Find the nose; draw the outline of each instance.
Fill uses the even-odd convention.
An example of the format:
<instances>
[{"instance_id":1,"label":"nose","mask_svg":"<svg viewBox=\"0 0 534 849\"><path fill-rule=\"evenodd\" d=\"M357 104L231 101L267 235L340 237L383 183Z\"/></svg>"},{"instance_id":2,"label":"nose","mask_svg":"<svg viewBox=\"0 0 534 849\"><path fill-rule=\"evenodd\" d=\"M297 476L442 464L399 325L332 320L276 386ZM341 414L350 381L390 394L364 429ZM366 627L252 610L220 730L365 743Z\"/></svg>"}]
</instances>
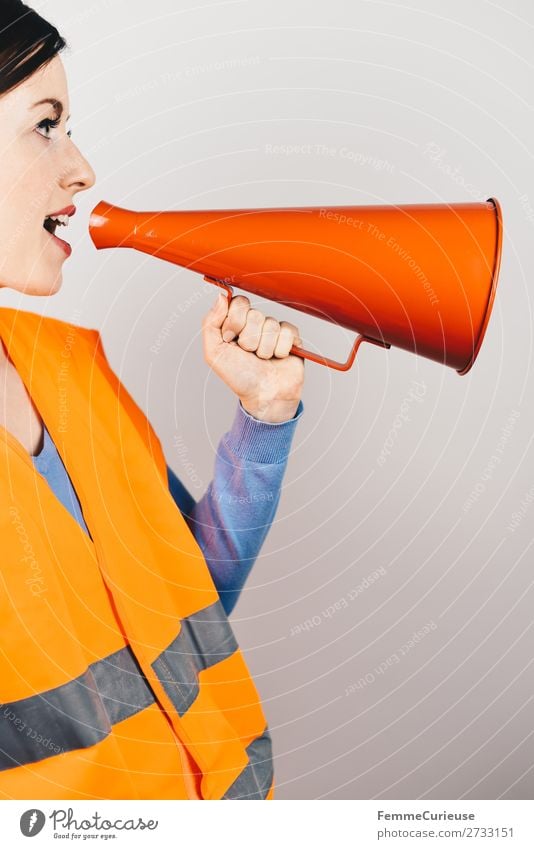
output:
<instances>
[{"instance_id":1,"label":"nose","mask_svg":"<svg viewBox=\"0 0 534 849\"><path fill-rule=\"evenodd\" d=\"M68 164L62 171L62 176L61 183L63 188L78 191L86 190L90 188L94 185L96 178L95 172L86 158L81 153L75 144L69 139L70 154Z\"/></svg>"}]
</instances>

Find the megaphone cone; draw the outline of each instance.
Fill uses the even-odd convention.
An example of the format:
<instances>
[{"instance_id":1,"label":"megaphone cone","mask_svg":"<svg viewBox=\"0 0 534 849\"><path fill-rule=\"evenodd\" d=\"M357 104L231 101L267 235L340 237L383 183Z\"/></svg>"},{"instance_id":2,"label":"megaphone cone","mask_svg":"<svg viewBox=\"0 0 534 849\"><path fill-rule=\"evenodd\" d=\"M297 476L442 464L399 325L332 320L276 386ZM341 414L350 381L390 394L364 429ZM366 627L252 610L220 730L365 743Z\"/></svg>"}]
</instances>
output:
<instances>
[{"instance_id":1,"label":"megaphone cone","mask_svg":"<svg viewBox=\"0 0 534 849\"><path fill-rule=\"evenodd\" d=\"M337 362L294 345L291 352L340 370L350 369L360 343L365 340L385 347L396 346L450 366L463 375L471 368L479 351L492 308L498 276L502 244L502 216L499 202L492 198L486 202L427 205L271 208L225 210L133 212L101 201L92 212L89 229L96 248L130 247L204 274L205 278L233 294L232 286L343 326L359 334L346 362Z\"/></svg>"}]
</instances>

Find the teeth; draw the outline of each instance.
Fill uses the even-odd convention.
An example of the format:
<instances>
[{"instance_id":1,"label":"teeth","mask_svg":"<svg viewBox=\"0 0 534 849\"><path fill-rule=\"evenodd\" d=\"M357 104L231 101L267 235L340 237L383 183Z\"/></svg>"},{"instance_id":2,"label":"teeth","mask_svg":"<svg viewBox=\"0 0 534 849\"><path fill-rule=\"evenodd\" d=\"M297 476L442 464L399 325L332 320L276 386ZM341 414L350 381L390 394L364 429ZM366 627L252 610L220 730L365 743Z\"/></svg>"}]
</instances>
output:
<instances>
[{"instance_id":1,"label":"teeth","mask_svg":"<svg viewBox=\"0 0 534 849\"><path fill-rule=\"evenodd\" d=\"M64 226L68 226L69 220L69 216L67 215L57 215L55 216L48 216L52 219L51 220L55 221L61 225Z\"/></svg>"}]
</instances>

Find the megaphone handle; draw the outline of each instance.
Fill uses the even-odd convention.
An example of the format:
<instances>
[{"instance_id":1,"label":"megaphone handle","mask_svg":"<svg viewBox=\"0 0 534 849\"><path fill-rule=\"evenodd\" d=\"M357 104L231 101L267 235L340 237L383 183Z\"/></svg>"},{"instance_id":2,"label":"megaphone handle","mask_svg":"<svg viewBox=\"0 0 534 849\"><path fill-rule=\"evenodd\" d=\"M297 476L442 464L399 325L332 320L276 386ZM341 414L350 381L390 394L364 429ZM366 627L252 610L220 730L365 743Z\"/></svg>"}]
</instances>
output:
<instances>
[{"instance_id":1,"label":"megaphone handle","mask_svg":"<svg viewBox=\"0 0 534 849\"><path fill-rule=\"evenodd\" d=\"M391 347L389 343L380 341L364 335L358 335L355 340L347 360L343 363L312 352L298 346L293 345L289 352L303 358L336 370L345 371L349 370L353 363L361 343L365 341L387 349ZM222 288L226 291L228 300L229 305L234 294L232 286L221 280L207 276L203 276L205 281Z\"/></svg>"},{"instance_id":2,"label":"megaphone handle","mask_svg":"<svg viewBox=\"0 0 534 849\"><path fill-rule=\"evenodd\" d=\"M290 350L290 353L295 354L309 360L336 370L345 371L349 370L353 363L359 348L362 342L368 342L383 348L389 349L392 345L363 335L358 335L355 340L347 360L343 363L312 352L294 345Z\"/></svg>"}]
</instances>

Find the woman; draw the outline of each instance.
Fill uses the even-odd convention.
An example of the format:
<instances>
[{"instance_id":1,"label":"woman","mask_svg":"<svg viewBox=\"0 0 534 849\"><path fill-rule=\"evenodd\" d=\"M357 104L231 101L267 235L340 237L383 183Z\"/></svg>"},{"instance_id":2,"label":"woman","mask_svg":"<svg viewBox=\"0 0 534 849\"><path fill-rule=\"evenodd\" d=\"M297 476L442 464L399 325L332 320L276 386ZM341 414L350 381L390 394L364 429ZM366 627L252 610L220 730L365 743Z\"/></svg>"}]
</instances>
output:
<instances>
[{"instance_id":1,"label":"woman","mask_svg":"<svg viewBox=\"0 0 534 849\"><path fill-rule=\"evenodd\" d=\"M240 399L233 426L219 444L213 481L198 505L168 467L152 426L109 367L99 333L29 312L0 308L1 436L0 515L2 523L0 674L0 797L21 798L273 798L271 742L260 700L227 619L273 518L295 423L302 415L303 360L288 353L299 342L297 328L251 309L247 297L219 297L202 323L205 360ZM0 219L1 285L26 294L52 296L62 285L62 267L72 249L59 235L75 210L74 196L94 185L95 174L70 138L67 83L59 52L66 45L54 27L18 0L3 0L0 15L1 192Z\"/></svg>"}]
</instances>

